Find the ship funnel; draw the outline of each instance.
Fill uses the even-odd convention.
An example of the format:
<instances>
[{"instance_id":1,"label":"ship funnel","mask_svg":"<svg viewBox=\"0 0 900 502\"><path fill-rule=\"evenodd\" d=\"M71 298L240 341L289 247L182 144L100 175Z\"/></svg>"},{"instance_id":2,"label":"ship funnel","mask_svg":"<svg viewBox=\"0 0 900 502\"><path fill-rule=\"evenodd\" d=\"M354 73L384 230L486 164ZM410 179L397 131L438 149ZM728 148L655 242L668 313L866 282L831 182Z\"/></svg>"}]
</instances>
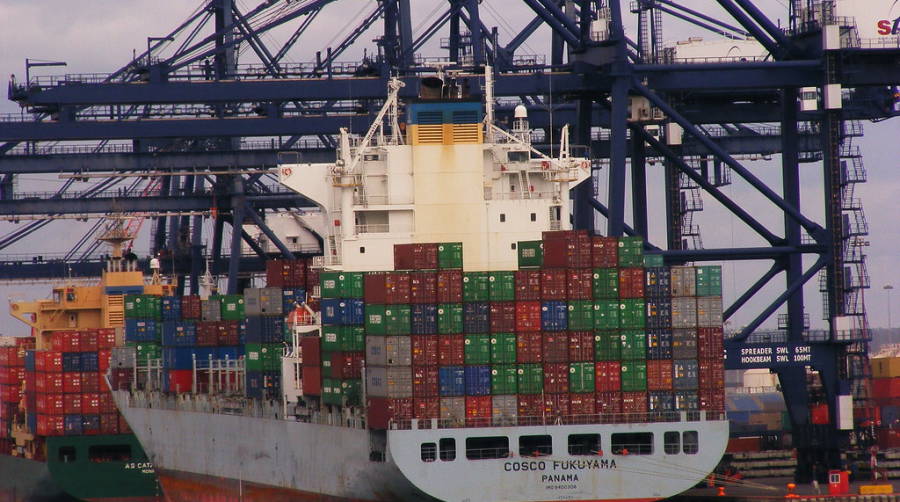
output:
<instances>
[{"instance_id":1,"label":"ship funnel","mask_svg":"<svg viewBox=\"0 0 900 502\"><path fill-rule=\"evenodd\" d=\"M419 98L424 99L439 99L442 97L443 81L437 77L426 77L421 80L419 92Z\"/></svg>"}]
</instances>

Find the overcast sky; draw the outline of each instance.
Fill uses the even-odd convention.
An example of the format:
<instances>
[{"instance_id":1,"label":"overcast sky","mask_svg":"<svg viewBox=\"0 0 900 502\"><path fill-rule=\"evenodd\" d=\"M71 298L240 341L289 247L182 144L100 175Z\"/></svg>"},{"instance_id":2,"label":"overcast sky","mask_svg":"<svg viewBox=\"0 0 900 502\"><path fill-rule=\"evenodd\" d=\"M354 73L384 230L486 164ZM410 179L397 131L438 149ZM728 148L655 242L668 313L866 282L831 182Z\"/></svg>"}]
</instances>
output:
<instances>
[{"instance_id":1,"label":"overcast sky","mask_svg":"<svg viewBox=\"0 0 900 502\"><path fill-rule=\"evenodd\" d=\"M197 0L135 0L124 2L113 0L0 0L0 72L23 79L25 58L68 62L67 68L36 70L38 74L111 72L126 64L133 54L146 48L148 37L166 35L202 3ZM900 177L897 173L900 156L900 118L876 124L865 123L866 135L860 142L870 181L857 189L857 196L863 199L870 229L868 253L872 288L865 293L872 326L887 326L887 296L883 286L890 283L898 287L892 303L900 302L900 271L898 266L897 195L900 191ZM315 51L337 43L374 4L373 0L342 0L326 8L287 59L296 62L314 60ZM698 217L706 247L761 245L741 223L720 209L710 196L704 196L705 209ZM522 2L513 0L484 0L482 4L482 18L488 26L499 26L501 43L507 42L534 16ZM60 252L68 249L64 243L81 236L70 221L0 253ZM780 234L782 221L770 205L734 176L735 183L724 190ZM821 164L803 164L803 211L816 220L822 222ZM744 264L725 264L726 304L736 298L769 264ZM661 209L660 169L651 167L651 211L652 239L663 243L664 227ZM666 17L665 38L670 44L696 34L712 40L715 35L687 27L683 22ZM777 190L781 183L777 155L770 161L745 162L754 172ZM419 31L446 2L435 0L416 0L413 25ZM815 278L806 288L808 310L814 326L821 326L821 300ZM58 182L53 175L23 176L20 190L49 190ZM781 24L786 25L786 0L771 0L756 2ZM377 29L363 35L346 56L346 60L360 60L364 46L372 52ZM543 29L521 49L525 53L547 53L547 30ZM765 305L766 297L759 297L733 319L735 325L746 323ZM43 296L49 288L16 286L0 288L5 295ZM691 0L690 6L721 19L730 18L710 0ZM282 30L263 36L269 47L279 47L296 25L290 23ZM15 103L0 101L0 113L18 113ZM259 2L237 1L246 13ZM0 223L0 236L14 228L10 223ZM894 325L900 323L900 309L893 316ZM865 0L870 5L885 5L878 0ZM432 43L428 56L439 53ZM766 325L774 327L774 315ZM16 332L13 327L1 331Z\"/></svg>"}]
</instances>

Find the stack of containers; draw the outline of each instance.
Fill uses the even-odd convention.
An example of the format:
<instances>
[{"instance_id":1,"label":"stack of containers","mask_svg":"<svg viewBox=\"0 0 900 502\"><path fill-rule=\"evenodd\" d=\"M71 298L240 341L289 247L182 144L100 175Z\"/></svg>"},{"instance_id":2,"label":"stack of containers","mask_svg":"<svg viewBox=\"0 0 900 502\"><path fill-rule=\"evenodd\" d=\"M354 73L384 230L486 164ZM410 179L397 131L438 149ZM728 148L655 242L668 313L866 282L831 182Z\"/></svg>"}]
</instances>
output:
<instances>
[{"instance_id":1,"label":"stack of containers","mask_svg":"<svg viewBox=\"0 0 900 502\"><path fill-rule=\"evenodd\" d=\"M360 405L362 385L361 379L366 346L364 326L365 312L363 298L363 274L359 272L320 272L322 333L321 347L322 381L322 403L330 405Z\"/></svg>"},{"instance_id":2,"label":"stack of containers","mask_svg":"<svg viewBox=\"0 0 900 502\"><path fill-rule=\"evenodd\" d=\"M871 386L873 400L878 407L878 413L881 425L877 430L878 444L883 449L900 447L900 357L871 358L872 377Z\"/></svg>"},{"instance_id":3,"label":"stack of containers","mask_svg":"<svg viewBox=\"0 0 900 502\"><path fill-rule=\"evenodd\" d=\"M670 411L674 409L692 409L696 407L695 393L674 389L673 374L673 346L671 270L657 261L644 269L644 288L646 307L647 361L648 409L654 412ZM649 262L645 256L645 264Z\"/></svg>"},{"instance_id":4,"label":"stack of containers","mask_svg":"<svg viewBox=\"0 0 900 502\"><path fill-rule=\"evenodd\" d=\"M281 357L283 351L285 334L284 312L281 287L268 286L264 288L252 288L244 290L244 308L246 316L245 351L246 377L245 387L249 397L267 399L280 395Z\"/></svg>"},{"instance_id":5,"label":"stack of containers","mask_svg":"<svg viewBox=\"0 0 900 502\"><path fill-rule=\"evenodd\" d=\"M22 397L22 383L25 379L26 371L26 350L33 346L33 339L21 339L31 341L31 345L25 345L18 340L5 339L16 344L0 346L0 440L5 440L11 438L11 424ZM28 388L25 392L32 393L33 389Z\"/></svg>"},{"instance_id":6,"label":"stack of containers","mask_svg":"<svg viewBox=\"0 0 900 502\"><path fill-rule=\"evenodd\" d=\"M144 294L125 296L125 341L127 346L135 347L139 364L146 365L148 360L159 359L161 355L162 309L162 302L160 296Z\"/></svg>"},{"instance_id":7,"label":"stack of containers","mask_svg":"<svg viewBox=\"0 0 900 502\"><path fill-rule=\"evenodd\" d=\"M721 412L725 410L724 387L725 382L724 369L722 281L721 266L695 266L697 306L698 386L698 405L701 410Z\"/></svg>"}]
</instances>

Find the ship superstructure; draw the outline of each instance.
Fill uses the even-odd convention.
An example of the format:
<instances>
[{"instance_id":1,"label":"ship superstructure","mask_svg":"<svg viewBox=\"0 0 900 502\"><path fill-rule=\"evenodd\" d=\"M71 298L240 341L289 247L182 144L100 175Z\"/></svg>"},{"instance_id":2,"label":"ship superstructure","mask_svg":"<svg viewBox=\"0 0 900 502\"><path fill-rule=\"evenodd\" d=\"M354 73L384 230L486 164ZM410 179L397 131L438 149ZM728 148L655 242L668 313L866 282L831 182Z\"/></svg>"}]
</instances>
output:
<instances>
[{"instance_id":1,"label":"ship superstructure","mask_svg":"<svg viewBox=\"0 0 900 502\"><path fill-rule=\"evenodd\" d=\"M239 496L245 500L524 501L567 500L656 500L681 492L705 477L719 461L729 437L723 399L721 277L717 267L667 267L643 253L641 239L601 237L570 229L568 189L591 175L589 158L572 156L564 127L552 156L533 147L524 109L518 109L509 132L493 125L488 70L485 109L449 77L423 80L420 98L400 109L398 81L391 81L387 101L370 130L360 139L343 130L335 164L286 164L279 167L281 182L319 204L325 217L323 256L312 261L319 280L289 314L292 328L279 340L247 325L244 363L250 388L250 365L266 360L281 342L279 372L252 377L265 382L262 394L162 390L149 385L115 393L118 406L152 458L169 500L196 500L201 494ZM286 315L284 309L264 307L280 290L269 287L245 291L245 307L261 319Z\"/></svg>"}]
</instances>

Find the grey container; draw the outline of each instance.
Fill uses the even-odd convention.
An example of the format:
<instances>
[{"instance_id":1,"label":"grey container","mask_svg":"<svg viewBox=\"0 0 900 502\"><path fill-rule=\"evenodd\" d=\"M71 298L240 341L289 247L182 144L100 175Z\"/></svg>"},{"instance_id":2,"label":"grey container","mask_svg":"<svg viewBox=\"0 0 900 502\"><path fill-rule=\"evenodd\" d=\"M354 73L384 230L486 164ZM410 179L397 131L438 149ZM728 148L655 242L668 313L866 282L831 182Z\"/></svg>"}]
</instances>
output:
<instances>
[{"instance_id":1,"label":"grey container","mask_svg":"<svg viewBox=\"0 0 900 502\"><path fill-rule=\"evenodd\" d=\"M260 289L260 306L262 315L281 315L283 312L283 293L281 288L268 287Z\"/></svg>"},{"instance_id":2,"label":"grey container","mask_svg":"<svg viewBox=\"0 0 900 502\"><path fill-rule=\"evenodd\" d=\"M368 396L375 397L400 398L408 398L412 397L412 375L411 368L407 366L398 366L394 367L366 367L366 392ZM463 413L465 412L463 403Z\"/></svg>"},{"instance_id":3,"label":"grey container","mask_svg":"<svg viewBox=\"0 0 900 502\"><path fill-rule=\"evenodd\" d=\"M698 337L696 329L691 328L687 329L672 329L672 357L675 359L696 359L698 354Z\"/></svg>"},{"instance_id":4,"label":"grey container","mask_svg":"<svg viewBox=\"0 0 900 502\"><path fill-rule=\"evenodd\" d=\"M648 397L649 410L653 412L670 411L674 410L675 406L675 402L673 393L668 391L650 391Z\"/></svg>"},{"instance_id":5,"label":"grey container","mask_svg":"<svg viewBox=\"0 0 900 502\"><path fill-rule=\"evenodd\" d=\"M671 305L672 317L672 328L695 328L697 325L697 299L693 297L673 297Z\"/></svg>"},{"instance_id":6,"label":"grey container","mask_svg":"<svg viewBox=\"0 0 900 502\"><path fill-rule=\"evenodd\" d=\"M248 288L243 291L244 297L245 316L262 316L262 309L260 303L260 288Z\"/></svg>"},{"instance_id":7,"label":"grey container","mask_svg":"<svg viewBox=\"0 0 900 502\"><path fill-rule=\"evenodd\" d=\"M676 390L696 390L698 386L699 365L697 359L677 359L673 361L673 388Z\"/></svg>"},{"instance_id":8,"label":"grey container","mask_svg":"<svg viewBox=\"0 0 900 502\"><path fill-rule=\"evenodd\" d=\"M221 302L217 299L209 299L201 302L201 317L203 321L221 321Z\"/></svg>"},{"instance_id":9,"label":"grey container","mask_svg":"<svg viewBox=\"0 0 900 502\"><path fill-rule=\"evenodd\" d=\"M671 293L673 297L691 297L696 295L696 269L692 266L672 266L670 274Z\"/></svg>"},{"instance_id":10,"label":"grey container","mask_svg":"<svg viewBox=\"0 0 900 502\"><path fill-rule=\"evenodd\" d=\"M370 368L373 366L387 366L386 336L370 336L366 338L366 367Z\"/></svg>"},{"instance_id":11,"label":"grey container","mask_svg":"<svg viewBox=\"0 0 900 502\"><path fill-rule=\"evenodd\" d=\"M497 426L501 425L508 426L512 426L517 424L517 419L518 403L517 396L513 395L496 395L492 397L492 425Z\"/></svg>"},{"instance_id":12,"label":"grey container","mask_svg":"<svg viewBox=\"0 0 900 502\"><path fill-rule=\"evenodd\" d=\"M674 393L675 399L675 409L680 411L699 410L699 402L698 393L693 391L678 391Z\"/></svg>"},{"instance_id":13,"label":"grey container","mask_svg":"<svg viewBox=\"0 0 900 502\"><path fill-rule=\"evenodd\" d=\"M137 354L136 347L130 346L126 346L122 347L116 347L112 349L110 361L110 368L133 368Z\"/></svg>"},{"instance_id":14,"label":"grey container","mask_svg":"<svg viewBox=\"0 0 900 502\"><path fill-rule=\"evenodd\" d=\"M386 346L387 366L412 366L411 349L411 338L408 336L385 336Z\"/></svg>"},{"instance_id":15,"label":"grey container","mask_svg":"<svg viewBox=\"0 0 900 502\"><path fill-rule=\"evenodd\" d=\"M718 296L711 296L707 297L697 297L697 325L700 327L722 327L722 321L723 311L722 298Z\"/></svg>"},{"instance_id":16,"label":"grey container","mask_svg":"<svg viewBox=\"0 0 900 502\"><path fill-rule=\"evenodd\" d=\"M442 397L440 400L440 417L442 422L441 427L453 426L457 427L465 425L466 411L465 397Z\"/></svg>"}]
</instances>

